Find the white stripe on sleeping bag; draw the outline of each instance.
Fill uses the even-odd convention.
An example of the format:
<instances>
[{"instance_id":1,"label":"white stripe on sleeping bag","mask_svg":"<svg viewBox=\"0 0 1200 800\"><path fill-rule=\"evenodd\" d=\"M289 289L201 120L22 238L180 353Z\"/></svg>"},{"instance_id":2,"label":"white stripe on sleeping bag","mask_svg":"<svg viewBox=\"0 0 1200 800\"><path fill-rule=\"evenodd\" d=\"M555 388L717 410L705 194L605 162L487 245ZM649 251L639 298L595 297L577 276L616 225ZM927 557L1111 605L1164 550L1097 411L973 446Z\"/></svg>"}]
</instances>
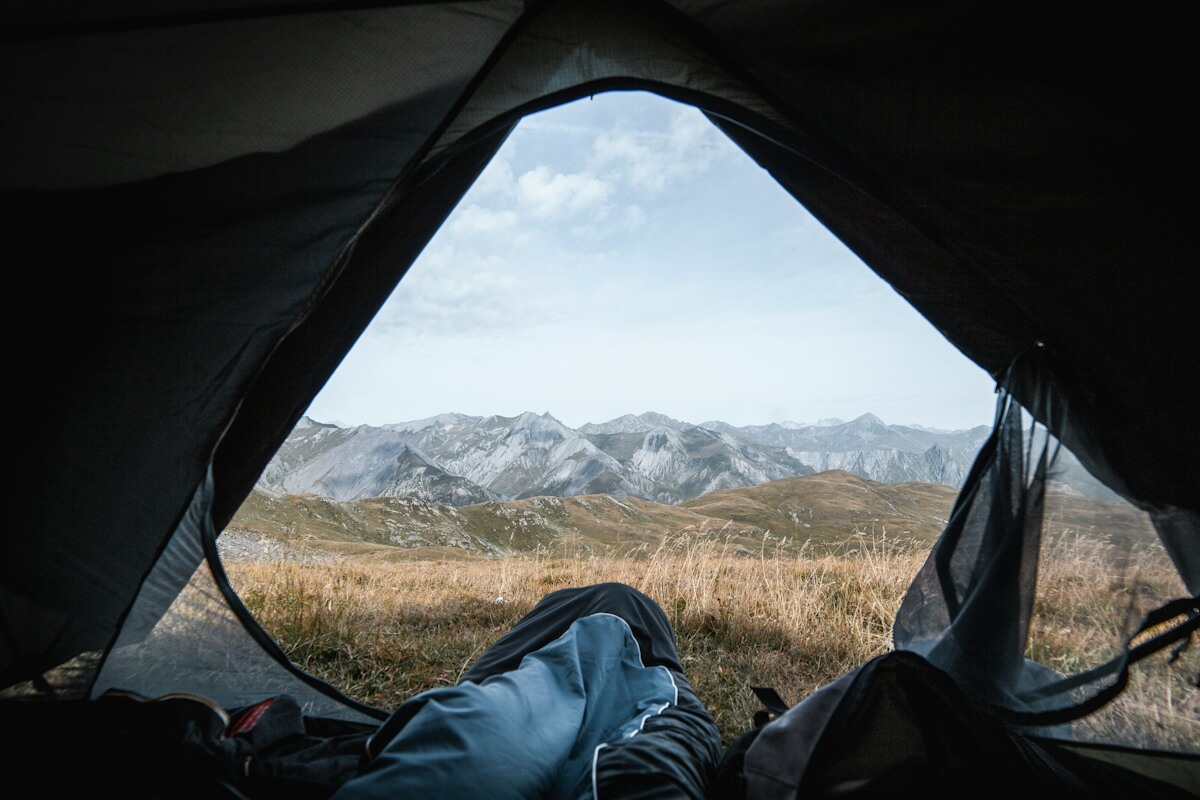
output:
<instances>
[{"instance_id":1,"label":"white stripe on sleeping bag","mask_svg":"<svg viewBox=\"0 0 1200 800\"><path fill-rule=\"evenodd\" d=\"M657 664L654 668L663 670L672 684L674 695L672 702L662 704L659 708L643 715L636 730L629 734L630 738L642 730L646 722L650 717L659 715L672 705L678 705L679 688L669 668ZM597 782L599 754L602 749L608 747L608 743L601 743L594 749L592 763L592 794L593 800L599 800L598 786ZM643 661L640 649L640 645L632 631L631 627L625 619L617 615L606 612L598 612L589 616L603 615L617 618L629 630L637 651L639 664L644 668L648 668Z\"/></svg>"}]
</instances>

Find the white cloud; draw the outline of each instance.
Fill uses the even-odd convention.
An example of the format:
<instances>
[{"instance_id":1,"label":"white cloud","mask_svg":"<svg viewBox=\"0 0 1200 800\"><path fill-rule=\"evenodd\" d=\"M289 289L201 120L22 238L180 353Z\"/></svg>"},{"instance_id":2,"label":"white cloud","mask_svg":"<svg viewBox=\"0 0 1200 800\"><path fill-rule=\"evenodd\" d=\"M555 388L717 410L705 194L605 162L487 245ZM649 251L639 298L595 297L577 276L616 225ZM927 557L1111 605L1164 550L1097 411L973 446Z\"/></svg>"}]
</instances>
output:
<instances>
[{"instance_id":1,"label":"white cloud","mask_svg":"<svg viewBox=\"0 0 1200 800\"><path fill-rule=\"evenodd\" d=\"M512 162L515 155L515 146L510 146L497 154L476 180L470 191L472 196L480 200L487 199L495 200L512 197L515 193L515 182Z\"/></svg>"},{"instance_id":2,"label":"white cloud","mask_svg":"<svg viewBox=\"0 0 1200 800\"><path fill-rule=\"evenodd\" d=\"M597 135L593 143L592 168L598 171L609 169L622 181L636 191L658 193L679 180L702 174L710 168L715 160L735 152L732 145L694 108L687 107L673 110L666 132L635 132L616 129Z\"/></svg>"},{"instance_id":3,"label":"white cloud","mask_svg":"<svg viewBox=\"0 0 1200 800\"><path fill-rule=\"evenodd\" d=\"M607 211L605 204L613 189L609 183L590 174L580 173L575 174L553 173L546 166L539 166L519 176L517 183L518 200L522 208L535 217L543 220L564 218L590 211L602 218Z\"/></svg>"},{"instance_id":4,"label":"white cloud","mask_svg":"<svg viewBox=\"0 0 1200 800\"><path fill-rule=\"evenodd\" d=\"M531 290L531 274L512 268L509 255L481 250L478 246L464 247L454 244L440 244L436 241L406 275L368 329L370 335L403 343L440 337L456 339L462 336L513 330L514 326L533 325L555 317L554 302L542 293Z\"/></svg>"},{"instance_id":5,"label":"white cloud","mask_svg":"<svg viewBox=\"0 0 1200 800\"><path fill-rule=\"evenodd\" d=\"M548 411L572 426L652 409L694 422L717 419L740 424L855 416L869 410L889 422L915 422L948 428L991 421L991 382L791 199L763 170L747 159L695 109L632 93L620 93L542 113L520 125L413 267L319 398L317 418L384 424L453 411L482 414Z\"/></svg>"},{"instance_id":6,"label":"white cloud","mask_svg":"<svg viewBox=\"0 0 1200 800\"><path fill-rule=\"evenodd\" d=\"M446 224L446 231L455 236L492 235L512 229L517 225L518 219L516 212L509 210L492 210L473 204L458 209Z\"/></svg>"}]
</instances>

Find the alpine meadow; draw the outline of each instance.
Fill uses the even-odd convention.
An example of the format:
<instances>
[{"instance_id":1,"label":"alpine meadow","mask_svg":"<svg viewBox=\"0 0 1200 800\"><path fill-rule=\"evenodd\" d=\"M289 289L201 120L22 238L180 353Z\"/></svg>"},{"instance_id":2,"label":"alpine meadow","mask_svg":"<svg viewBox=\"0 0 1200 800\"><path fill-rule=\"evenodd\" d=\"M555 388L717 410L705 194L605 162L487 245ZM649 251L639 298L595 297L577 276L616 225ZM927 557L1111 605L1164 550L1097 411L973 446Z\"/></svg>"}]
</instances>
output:
<instances>
[{"instance_id":1,"label":"alpine meadow","mask_svg":"<svg viewBox=\"0 0 1200 800\"><path fill-rule=\"evenodd\" d=\"M339 503L312 496L253 497L222 536L222 551L231 580L250 609L298 664L371 704L390 709L427 688L454 685L470 663L551 590L608 581L626 582L653 597L669 613L685 667L729 743L747 730L759 704L750 686L773 686L788 702L797 702L857 664L889 650L894 613L953 503L954 490L934 484L881 485L842 471L707 494L682 507L593 496L542 498L461 508L461 542L475 534L496 548L443 545L400 547L387 541L388 532L408 525L417 530L456 509L398 504L401 514L389 515L386 500ZM1179 593L1178 579L1142 518L1123 506L1098 504L1067 493L1054 499L1046 530L1032 647L1038 659L1070 669L1092 664L1122 632L1110 628L1112 596L1125 596L1130 618ZM1200 666L1200 656L1191 650L1174 664L1165 653L1142 662L1129 691L1086 723L1096 739L1127 738L1185 749L1200 733L1200 697L1190 680ZM771 525L803 511L810 537L771 534Z\"/></svg>"}]
</instances>

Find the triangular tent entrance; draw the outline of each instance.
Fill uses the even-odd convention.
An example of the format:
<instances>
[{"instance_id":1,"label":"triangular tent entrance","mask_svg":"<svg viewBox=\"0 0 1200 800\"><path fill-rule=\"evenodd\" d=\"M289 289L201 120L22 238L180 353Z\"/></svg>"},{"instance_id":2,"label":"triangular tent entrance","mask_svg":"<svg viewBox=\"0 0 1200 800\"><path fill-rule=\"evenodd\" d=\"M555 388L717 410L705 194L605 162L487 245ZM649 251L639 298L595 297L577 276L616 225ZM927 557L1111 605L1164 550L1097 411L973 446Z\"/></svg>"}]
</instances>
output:
<instances>
[{"instance_id":1,"label":"triangular tent entrance","mask_svg":"<svg viewBox=\"0 0 1200 800\"><path fill-rule=\"evenodd\" d=\"M245 3L39 5L10 9L1 34L4 164L0 176L23 294L43 301L37 315L17 315L12 376L36 398L23 410L16 445L26 479L0 561L0 668L3 686L53 690L62 698L93 696L114 673L132 690L211 691L228 702L300 680L323 711L369 722L374 716L276 661L272 676L244 666L161 681L189 646L209 653L251 636L229 616L220 581L191 588L190 635L173 643L157 668L158 650L127 661L169 608L281 442L421 249L523 114L592 93L644 88L697 106L967 355L1004 384L1005 392L1115 490L1149 514L1189 594L1176 614L1195 629L1200 581L1200 501L1194 457L1199 442L1188 383L1200 348L1185 290L1194 253L1195 159L1175 112L1191 89L1184 28L1149 14L1114 17L1036 6L947 9L922 3L659 2ZM995 526L996 513L1029 520L1042 474L1009 426L1010 438L996 441L937 556L915 586L946 630L973 615L967 597L989 598L1008 636L1025 624L1020 582L957 569L965 541L981 569L1024 563ZM977 648L996 647L991 635L933 636L911 593L896 638L962 680ZM1018 657L982 679L990 701L1031 687ZM1144 769L1164 775L1178 766L1163 756Z\"/></svg>"}]
</instances>

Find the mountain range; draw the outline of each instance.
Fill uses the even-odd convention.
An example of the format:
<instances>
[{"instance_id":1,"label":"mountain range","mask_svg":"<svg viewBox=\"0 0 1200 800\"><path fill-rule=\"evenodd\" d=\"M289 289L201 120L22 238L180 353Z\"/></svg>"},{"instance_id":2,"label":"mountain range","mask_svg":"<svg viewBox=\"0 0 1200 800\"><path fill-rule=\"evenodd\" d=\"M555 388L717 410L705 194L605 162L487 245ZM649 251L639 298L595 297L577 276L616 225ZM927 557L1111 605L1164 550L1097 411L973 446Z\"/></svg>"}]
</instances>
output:
<instances>
[{"instance_id":1,"label":"mountain range","mask_svg":"<svg viewBox=\"0 0 1200 800\"><path fill-rule=\"evenodd\" d=\"M622 416L604 423L570 428L549 414L527 412L515 417L444 414L421 420L377 426L362 425L347 427L302 418L261 474L256 489L274 495L314 494L340 501L385 497L404 497L455 507L539 497L569 497L604 494L619 500L633 498L672 505L719 490L752 486L836 469L886 484L918 481L959 488L990 429L987 425L956 431L887 424L870 413L850 421L826 420L816 424L780 423L739 427L718 421L690 424L656 412Z\"/></svg>"}]
</instances>

